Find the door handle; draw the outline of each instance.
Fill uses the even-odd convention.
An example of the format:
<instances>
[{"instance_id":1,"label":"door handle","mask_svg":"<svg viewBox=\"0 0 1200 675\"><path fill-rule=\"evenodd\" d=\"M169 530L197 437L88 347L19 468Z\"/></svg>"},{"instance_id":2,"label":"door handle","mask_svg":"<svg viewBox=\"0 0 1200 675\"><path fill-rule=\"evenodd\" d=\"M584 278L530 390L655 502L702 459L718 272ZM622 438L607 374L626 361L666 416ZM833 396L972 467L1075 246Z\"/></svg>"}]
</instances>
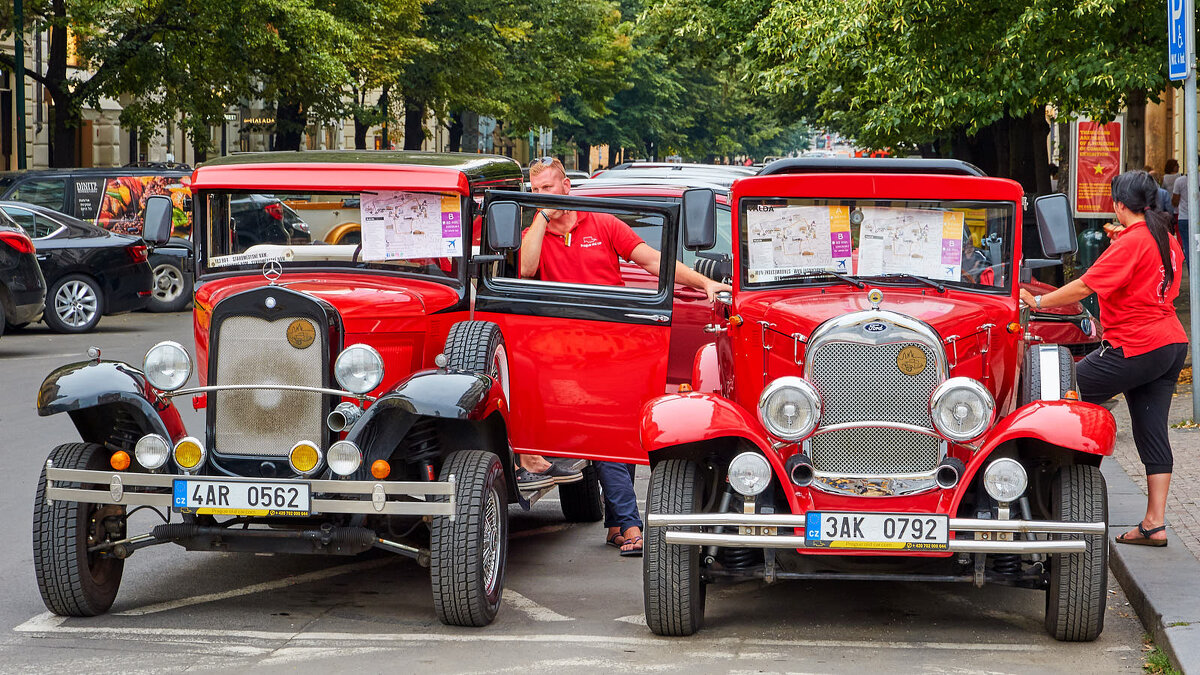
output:
<instances>
[{"instance_id":1,"label":"door handle","mask_svg":"<svg viewBox=\"0 0 1200 675\"><path fill-rule=\"evenodd\" d=\"M669 317L665 315L659 314L624 313L625 317L639 319L646 319L661 323L666 323L670 321Z\"/></svg>"}]
</instances>

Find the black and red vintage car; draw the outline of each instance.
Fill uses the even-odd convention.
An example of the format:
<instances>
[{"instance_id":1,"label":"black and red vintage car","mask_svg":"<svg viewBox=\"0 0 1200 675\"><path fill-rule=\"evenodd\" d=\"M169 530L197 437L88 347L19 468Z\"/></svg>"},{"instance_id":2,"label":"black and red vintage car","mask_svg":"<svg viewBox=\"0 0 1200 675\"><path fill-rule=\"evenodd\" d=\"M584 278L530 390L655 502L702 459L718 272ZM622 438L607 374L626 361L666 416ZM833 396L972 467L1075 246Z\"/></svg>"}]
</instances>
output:
<instances>
[{"instance_id":1,"label":"black and red vintage car","mask_svg":"<svg viewBox=\"0 0 1200 675\"><path fill-rule=\"evenodd\" d=\"M1004 584L1046 591L1045 628L1059 640L1093 640L1101 633L1105 605L1107 496L1099 462L1112 452L1116 423L1105 409L1075 400L1074 361L1066 347L1041 344L1028 330L1028 311L1018 304L1019 283L1028 272L1020 257L1024 195L1017 182L985 177L972 166L951 160L778 160L755 177L738 180L732 188L733 292L710 326L718 338L699 352L689 387L646 403L640 437L651 464L644 577L646 620L661 635L689 635L701 627L708 584L749 578L949 581ZM1036 200L1041 245L1048 259L1075 249L1067 201L1056 194Z\"/></svg>"}]
</instances>

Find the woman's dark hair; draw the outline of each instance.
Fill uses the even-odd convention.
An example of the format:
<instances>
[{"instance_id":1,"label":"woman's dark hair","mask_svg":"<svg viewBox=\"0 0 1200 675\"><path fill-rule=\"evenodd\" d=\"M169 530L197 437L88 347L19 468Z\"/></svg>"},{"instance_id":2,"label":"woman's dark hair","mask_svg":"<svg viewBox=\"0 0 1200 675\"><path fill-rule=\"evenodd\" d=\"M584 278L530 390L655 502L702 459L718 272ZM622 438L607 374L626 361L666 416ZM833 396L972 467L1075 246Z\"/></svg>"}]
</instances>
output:
<instances>
[{"instance_id":1,"label":"woman's dark hair","mask_svg":"<svg viewBox=\"0 0 1200 675\"><path fill-rule=\"evenodd\" d=\"M1174 277L1169 241L1170 231L1170 215L1157 209L1159 184L1146 172L1138 170L1125 172L1112 179L1111 190L1113 200L1122 204L1132 212L1144 214L1146 224L1157 245L1164 271L1163 282L1159 290L1160 297L1165 297L1167 290L1173 285Z\"/></svg>"},{"instance_id":2,"label":"woman's dark hair","mask_svg":"<svg viewBox=\"0 0 1200 675\"><path fill-rule=\"evenodd\" d=\"M1179 165L1177 160L1173 158L1166 160L1164 171L1165 174L1171 174L1179 172Z\"/></svg>"}]
</instances>

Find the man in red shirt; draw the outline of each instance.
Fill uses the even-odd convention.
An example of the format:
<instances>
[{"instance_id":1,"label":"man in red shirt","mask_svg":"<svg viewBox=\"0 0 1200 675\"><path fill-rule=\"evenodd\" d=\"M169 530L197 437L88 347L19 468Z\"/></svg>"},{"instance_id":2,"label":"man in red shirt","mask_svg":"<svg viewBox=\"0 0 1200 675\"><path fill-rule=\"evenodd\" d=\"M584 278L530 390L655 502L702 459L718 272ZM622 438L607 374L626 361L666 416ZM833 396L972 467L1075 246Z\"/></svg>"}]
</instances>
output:
<instances>
[{"instance_id":1,"label":"man in red shirt","mask_svg":"<svg viewBox=\"0 0 1200 675\"><path fill-rule=\"evenodd\" d=\"M520 276L526 278L538 277L544 281L621 286L620 258L635 263L654 276L658 277L661 253L648 245L625 223L611 214L550 209L542 209L523 236L520 258ZM607 543L619 548L622 556L640 556L642 551L642 526L633 485L636 465L611 462L595 462L605 500L605 524L608 528ZM533 162L530 168L530 179L533 192L541 194L569 195L570 181L561 162L556 158L544 157ZM675 282L703 291L712 302L718 292L732 290L730 286L708 278L676 261ZM539 471L542 462L549 471L553 466L538 456L522 456L522 464L527 471Z\"/></svg>"}]
</instances>

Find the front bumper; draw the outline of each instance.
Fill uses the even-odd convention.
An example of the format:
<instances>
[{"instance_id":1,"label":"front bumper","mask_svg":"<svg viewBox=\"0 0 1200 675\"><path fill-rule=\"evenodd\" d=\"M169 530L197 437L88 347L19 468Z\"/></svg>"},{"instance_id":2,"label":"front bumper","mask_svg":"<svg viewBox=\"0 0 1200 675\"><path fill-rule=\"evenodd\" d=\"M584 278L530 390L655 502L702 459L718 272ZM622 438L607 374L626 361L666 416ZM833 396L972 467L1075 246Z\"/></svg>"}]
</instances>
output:
<instances>
[{"instance_id":1,"label":"front bumper","mask_svg":"<svg viewBox=\"0 0 1200 675\"><path fill-rule=\"evenodd\" d=\"M428 482L316 480L298 479L253 479L219 476L204 476L68 469L56 468L48 461L46 465L46 502L60 501L137 506L149 506L172 509L174 480L209 480L231 482L269 483L283 485L304 483L309 485L312 494L310 516L337 514L426 516L454 516L455 479L452 474L447 481ZM62 482L105 487L60 487L55 484ZM429 501L430 496L447 495L447 501ZM409 500L399 500L395 497L413 498Z\"/></svg>"},{"instance_id":2,"label":"front bumper","mask_svg":"<svg viewBox=\"0 0 1200 675\"><path fill-rule=\"evenodd\" d=\"M651 514L647 514L647 527L679 527L718 526L726 528L737 528L738 532L691 532L668 530L664 533L666 543L686 545L809 550L831 552L828 548L807 547L805 536L772 534L780 530L805 529L806 519L805 514L749 514L727 513L705 514ZM1104 535L1107 531L1106 523L972 519L966 518L949 518L949 530L957 536L949 541L946 553L1028 553L1065 554L1086 552L1087 541L1082 539L1056 540L1028 538L1016 541L1012 535L1016 533L1033 534ZM884 553L904 555L895 550L877 549ZM853 549L857 552L871 549Z\"/></svg>"}]
</instances>

